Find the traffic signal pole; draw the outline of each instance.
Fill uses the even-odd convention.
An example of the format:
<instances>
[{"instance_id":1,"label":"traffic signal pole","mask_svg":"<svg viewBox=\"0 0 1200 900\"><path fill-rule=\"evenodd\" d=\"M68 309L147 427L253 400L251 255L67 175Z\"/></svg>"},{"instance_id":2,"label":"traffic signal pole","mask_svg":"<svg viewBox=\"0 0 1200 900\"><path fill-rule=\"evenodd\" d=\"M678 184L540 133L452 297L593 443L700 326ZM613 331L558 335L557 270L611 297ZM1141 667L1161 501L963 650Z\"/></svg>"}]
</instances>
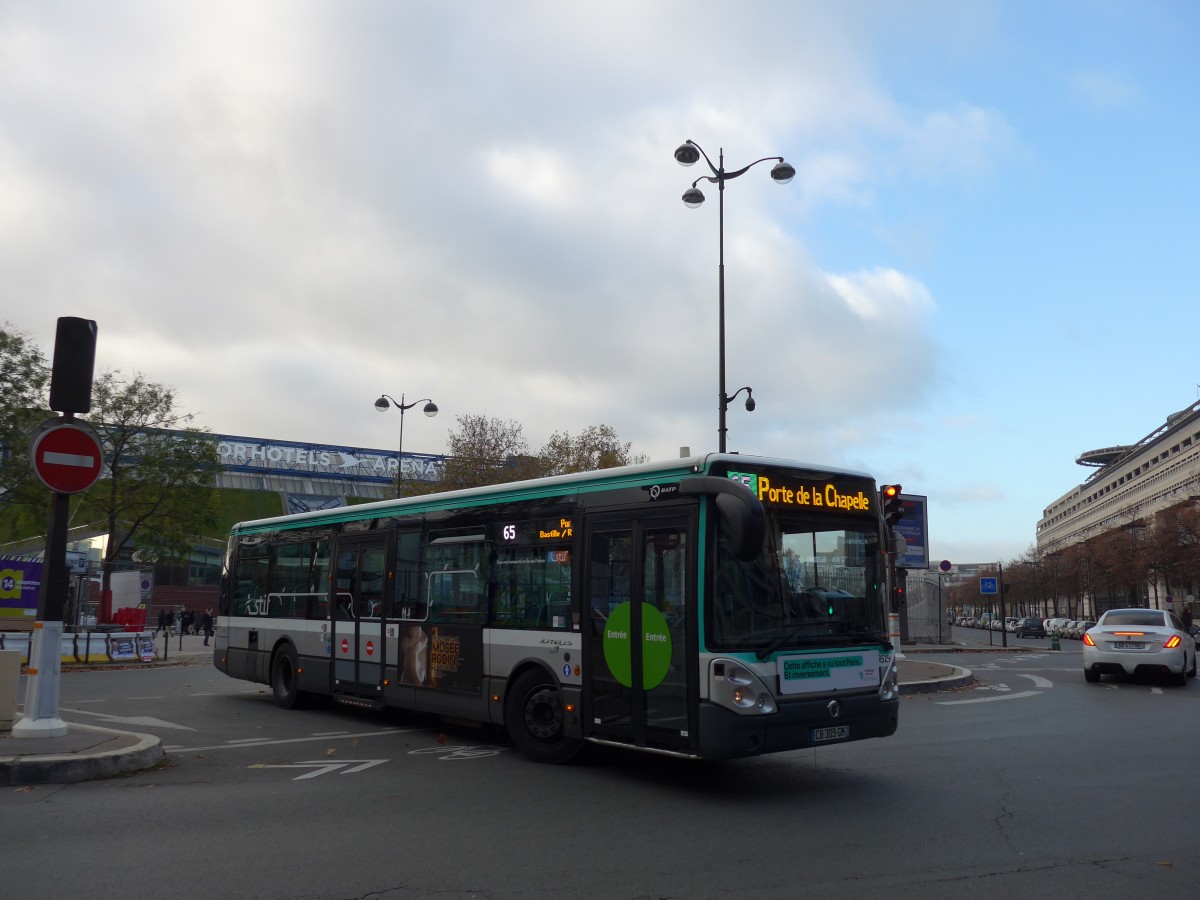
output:
<instances>
[{"instance_id":1,"label":"traffic signal pole","mask_svg":"<svg viewBox=\"0 0 1200 900\"><path fill-rule=\"evenodd\" d=\"M89 488L100 470L100 460L70 446L55 450L54 439L62 440L62 425L74 426L74 413L90 411L96 331L96 322L72 317L58 319L50 395L50 409L64 414L61 419L44 423L31 440L30 461L35 473L52 491L42 579L39 591L38 614L29 651L27 689L23 717L12 725L13 738L61 737L67 734L68 726L59 716L61 661L61 640L64 629L63 614L69 590L70 575L67 565L66 550L71 493ZM91 447L92 430L82 427L85 448ZM76 436L73 428L69 428L68 440ZM101 452L98 441L93 445L97 455Z\"/></svg>"}]
</instances>

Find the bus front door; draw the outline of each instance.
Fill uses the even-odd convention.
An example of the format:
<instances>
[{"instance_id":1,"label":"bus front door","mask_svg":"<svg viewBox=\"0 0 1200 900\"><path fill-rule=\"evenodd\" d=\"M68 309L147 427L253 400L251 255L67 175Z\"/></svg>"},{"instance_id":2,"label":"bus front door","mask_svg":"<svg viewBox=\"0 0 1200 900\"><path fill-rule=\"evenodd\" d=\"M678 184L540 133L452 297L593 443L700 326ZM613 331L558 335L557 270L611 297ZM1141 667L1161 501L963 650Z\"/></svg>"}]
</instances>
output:
<instances>
[{"instance_id":1,"label":"bus front door","mask_svg":"<svg viewBox=\"0 0 1200 900\"><path fill-rule=\"evenodd\" d=\"M382 692L385 650L381 627L387 577L387 540L385 536L368 535L342 538L338 544L334 577L334 596L330 616L331 647L333 659L333 693L344 700L367 700L372 706L382 701Z\"/></svg>"},{"instance_id":2,"label":"bus front door","mask_svg":"<svg viewBox=\"0 0 1200 900\"><path fill-rule=\"evenodd\" d=\"M588 525L585 579L590 626L588 641L585 735L598 739L679 752L690 752L695 727L690 720L698 688L688 673L694 668L688 622L694 618L694 579L690 557L695 532L689 515L644 516L631 523L627 514L618 521L594 520Z\"/></svg>"}]
</instances>

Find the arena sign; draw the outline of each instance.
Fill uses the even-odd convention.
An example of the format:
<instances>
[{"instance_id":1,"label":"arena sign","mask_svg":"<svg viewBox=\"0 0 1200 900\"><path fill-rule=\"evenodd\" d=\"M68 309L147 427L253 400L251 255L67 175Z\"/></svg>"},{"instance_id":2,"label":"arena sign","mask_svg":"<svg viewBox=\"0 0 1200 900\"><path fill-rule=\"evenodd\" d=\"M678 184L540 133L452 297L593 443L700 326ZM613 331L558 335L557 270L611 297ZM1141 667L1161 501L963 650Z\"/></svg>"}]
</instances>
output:
<instances>
[{"instance_id":1,"label":"arena sign","mask_svg":"<svg viewBox=\"0 0 1200 900\"><path fill-rule=\"evenodd\" d=\"M218 456L222 466L233 471L325 475L344 477L394 479L397 471L397 456L395 452L330 445L319 445L218 435ZM403 475L407 479L434 482L441 477L445 457L433 455L404 453Z\"/></svg>"}]
</instances>

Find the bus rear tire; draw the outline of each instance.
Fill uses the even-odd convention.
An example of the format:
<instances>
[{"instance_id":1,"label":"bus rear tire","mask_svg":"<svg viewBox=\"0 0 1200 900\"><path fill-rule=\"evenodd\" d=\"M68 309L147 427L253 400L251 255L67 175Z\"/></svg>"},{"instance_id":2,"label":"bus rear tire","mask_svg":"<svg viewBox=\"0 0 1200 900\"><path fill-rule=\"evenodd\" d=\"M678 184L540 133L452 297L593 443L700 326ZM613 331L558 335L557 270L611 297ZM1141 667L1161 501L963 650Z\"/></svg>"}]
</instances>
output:
<instances>
[{"instance_id":1,"label":"bus rear tire","mask_svg":"<svg viewBox=\"0 0 1200 900\"><path fill-rule=\"evenodd\" d=\"M275 702L281 709L299 709L305 705L307 695L298 688L299 668L296 650L289 644L285 644L277 652L272 664L271 677L271 685Z\"/></svg>"},{"instance_id":2,"label":"bus rear tire","mask_svg":"<svg viewBox=\"0 0 1200 900\"><path fill-rule=\"evenodd\" d=\"M565 720L560 690L552 679L540 670L530 669L518 677L508 690L505 707L505 725L513 744L525 755L533 761L558 765L567 762L576 756L582 748L583 742L577 738L568 737L565 733Z\"/></svg>"}]
</instances>

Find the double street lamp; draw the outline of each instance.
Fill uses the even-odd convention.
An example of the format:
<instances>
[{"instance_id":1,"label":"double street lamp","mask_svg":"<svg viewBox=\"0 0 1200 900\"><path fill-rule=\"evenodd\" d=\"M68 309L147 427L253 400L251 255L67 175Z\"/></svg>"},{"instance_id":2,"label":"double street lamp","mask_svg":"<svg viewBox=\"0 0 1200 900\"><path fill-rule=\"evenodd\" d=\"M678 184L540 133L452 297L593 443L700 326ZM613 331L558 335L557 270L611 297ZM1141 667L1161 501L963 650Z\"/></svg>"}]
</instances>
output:
<instances>
[{"instance_id":1,"label":"double street lamp","mask_svg":"<svg viewBox=\"0 0 1200 900\"><path fill-rule=\"evenodd\" d=\"M781 157L768 157L757 160L737 170L728 172L724 168L722 147L715 167L702 148L689 138L674 153L675 158L682 166L691 166L703 157L713 174L699 177L682 196L683 203L690 208L698 208L705 200L704 194L696 187L701 180L717 184L719 192L719 434L719 452L726 452L726 415L729 404L744 390L747 394L745 409L752 412L755 407L751 387L740 388L731 395L726 394L725 361L725 303L723 246L723 205L725 182L738 177L759 163L772 160L776 163L770 173L772 179L780 184L787 184L795 175L795 169Z\"/></svg>"},{"instance_id":2,"label":"double street lamp","mask_svg":"<svg viewBox=\"0 0 1200 900\"><path fill-rule=\"evenodd\" d=\"M405 412L421 403L426 403L422 410L427 417L435 417L438 412L438 407L431 399L427 398L409 403L404 402L405 395L403 393L399 401L387 394L383 394L375 401L374 405L377 411L384 412L393 407L400 411L400 428L398 454L397 479L395 493L396 499L401 496L403 450L404 416Z\"/></svg>"}]
</instances>

